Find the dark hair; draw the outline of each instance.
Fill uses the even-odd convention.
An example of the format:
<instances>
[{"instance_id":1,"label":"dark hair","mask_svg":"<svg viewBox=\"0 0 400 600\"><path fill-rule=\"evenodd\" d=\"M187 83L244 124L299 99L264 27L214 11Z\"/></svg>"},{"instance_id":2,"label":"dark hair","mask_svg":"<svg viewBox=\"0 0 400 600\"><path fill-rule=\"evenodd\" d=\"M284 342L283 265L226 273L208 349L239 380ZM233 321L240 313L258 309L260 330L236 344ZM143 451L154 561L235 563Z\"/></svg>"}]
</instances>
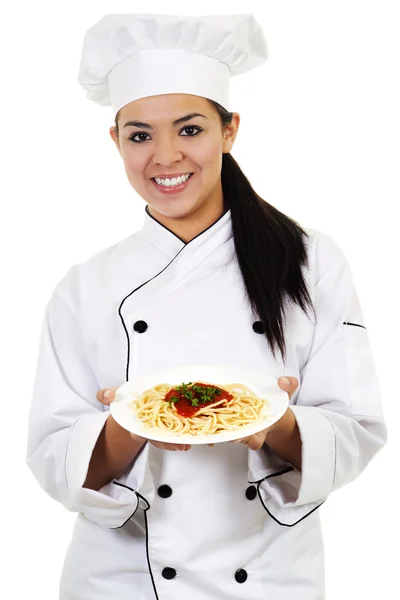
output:
<instances>
[{"instance_id":1,"label":"dark hair","mask_svg":"<svg viewBox=\"0 0 400 600\"><path fill-rule=\"evenodd\" d=\"M290 301L300 306L305 313L313 306L302 271L303 266L309 266L306 244L307 233L293 220L264 200L257 194L231 154L223 154L221 175L224 203L230 210L235 249L250 305L261 321L261 332L265 334L273 355L279 350L285 362L287 352L285 338L285 309ZM213 100L208 99L220 116L222 130L231 122L233 115ZM117 113L115 120L116 132L119 136Z\"/></svg>"}]
</instances>

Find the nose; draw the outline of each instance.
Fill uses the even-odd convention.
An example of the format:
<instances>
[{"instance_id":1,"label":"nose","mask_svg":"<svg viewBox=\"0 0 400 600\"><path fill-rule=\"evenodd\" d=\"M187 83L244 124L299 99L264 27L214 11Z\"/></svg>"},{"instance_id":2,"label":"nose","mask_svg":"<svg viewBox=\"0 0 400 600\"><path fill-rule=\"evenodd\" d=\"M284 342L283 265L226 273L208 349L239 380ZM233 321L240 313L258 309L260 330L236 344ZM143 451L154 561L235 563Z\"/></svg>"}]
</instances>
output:
<instances>
[{"instance_id":1,"label":"nose","mask_svg":"<svg viewBox=\"0 0 400 600\"><path fill-rule=\"evenodd\" d=\"M152 159L155 164L167 166L171 165L183 159L183 154L179 147L179 140L173 139L173 136L166 136L161 139L157 140L155 145Z\"/></svg>"}]
</instances>

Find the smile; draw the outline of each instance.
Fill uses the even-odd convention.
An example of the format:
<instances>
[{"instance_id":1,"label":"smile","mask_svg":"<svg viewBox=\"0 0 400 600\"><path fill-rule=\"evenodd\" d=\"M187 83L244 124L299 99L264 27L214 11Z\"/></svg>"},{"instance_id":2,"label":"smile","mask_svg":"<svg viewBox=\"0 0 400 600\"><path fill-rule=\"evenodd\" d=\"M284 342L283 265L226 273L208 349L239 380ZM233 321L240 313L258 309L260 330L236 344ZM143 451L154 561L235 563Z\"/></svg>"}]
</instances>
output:
<instances>
[{"instance_id":1,"label":"smile","mask_svg":"<svg viewBox=\"0 0 400 600\"><path fill-rule=\"evenodd\" d=\"M193 174L187 174L177 178L167 179L155 178L151 179L151 180L158 191L165 194L173 194L181 192L187 188L190 183Z\"/></svg>"},{"instance_id":2,"label":"smile","mask_svg":"<svg viewBox=\"0 0 400 600\"><path fill-rule=\"evenodd\" d=\"M176 178L170 178L172 179L166 178L167 179L158 178L154 178L157 184L162 185L166 187L172 187L183 184L184 183L188 180L191 175L190 172L189 174L183 175Z\"/></svg>"}]
</instances>

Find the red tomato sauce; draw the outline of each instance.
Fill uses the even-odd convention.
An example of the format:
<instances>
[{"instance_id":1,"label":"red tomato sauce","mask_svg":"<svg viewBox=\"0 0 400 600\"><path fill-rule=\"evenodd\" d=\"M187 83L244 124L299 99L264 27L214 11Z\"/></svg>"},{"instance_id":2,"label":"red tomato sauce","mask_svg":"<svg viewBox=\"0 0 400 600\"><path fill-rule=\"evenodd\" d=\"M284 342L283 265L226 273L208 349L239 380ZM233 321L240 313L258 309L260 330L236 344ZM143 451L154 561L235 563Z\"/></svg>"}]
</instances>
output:
<instances>
[{"instance_id":1,"label":"red tomato sauce","mask_svg":"<svg viewBox=\"0 0 400 600\"><path fill-rule=\"evenodd\" d=\"M184 397L182 393L175 388L171 389L165 396L165 401L167 401L173 396L177 397L180 399L173 404L176 410L179 415L188 418L194 416L199 410L205 407L221 400L229 401L233 399L233 395L226 391L213 385L209 385L195 382L194 384L200 387L207 388L214 388L220 390L220 394L215 396L212 401L203 403L199 402L198 406L194 406ZM193 392L196 398L198 398L199 394L198 392Z\"/></svg>"}]
</instances>

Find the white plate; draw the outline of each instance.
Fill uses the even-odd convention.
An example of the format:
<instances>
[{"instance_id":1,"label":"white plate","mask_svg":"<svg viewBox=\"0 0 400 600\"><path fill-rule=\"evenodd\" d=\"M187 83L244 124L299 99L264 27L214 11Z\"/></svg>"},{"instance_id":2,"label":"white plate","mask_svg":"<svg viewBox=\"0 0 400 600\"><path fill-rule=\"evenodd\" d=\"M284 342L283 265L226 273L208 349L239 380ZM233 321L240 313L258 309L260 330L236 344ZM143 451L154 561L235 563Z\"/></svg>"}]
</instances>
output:
<instances>
[{"instance_id":1,"label":"white plate","mask_svg":"<svg viewBox=\"0 0 400 600\"><path fill-rule=\"evenodd\" d=\"M279 388L277 380L262 372L233 366L217 365L183 365L156 371L140 376L123 384L116 392L115 400L110 404L110 411L113 417L122 427L139 436L156 441L178 444L206 444L231 441L252 435L270 426L282 417L288 407L288 394ZM171 433L162 431L158 428L151 428L144 424L136 418L134 410L131 406L134 394L140 394L157 384L167 383L173 386L190 381L201 381L216 384L240 383L247 386L260 398L267 400L269 405L267 417L253 425L249 425L238 431L229 431L201 436L195 436L188 434L178 436Z\"/></svg>"}]
</instances>

